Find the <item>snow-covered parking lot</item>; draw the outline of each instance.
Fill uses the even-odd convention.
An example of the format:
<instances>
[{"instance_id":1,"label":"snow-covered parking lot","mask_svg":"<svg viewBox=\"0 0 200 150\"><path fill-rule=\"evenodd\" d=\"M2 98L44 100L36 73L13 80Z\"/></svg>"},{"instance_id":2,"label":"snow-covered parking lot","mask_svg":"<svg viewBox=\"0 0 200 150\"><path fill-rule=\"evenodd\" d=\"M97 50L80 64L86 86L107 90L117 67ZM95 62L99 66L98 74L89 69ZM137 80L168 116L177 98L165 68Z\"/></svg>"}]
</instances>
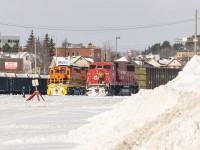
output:
<instances>
[{"instance_id":1,"label":"snow-covered parking lot","mask_svg":"<svg viewBox=\"0 0 200 150\"><path fill-rule=\"evenodd\" d=\"M39 101L35 98L31 101L27 101L20 95L0 95L0 149L16 149L23 150L38 149L42 150L57 149L71 149L76 145L68 142L67 137L69 130L77 128L83 124L87 123L87 119L95 115L103 112L109 109L113 104L117 103L126 98L127 97L98 97L76 96L44 96L45 101ZM28 95L25 97L28 98Z\"/></svg>"}]
</instances>

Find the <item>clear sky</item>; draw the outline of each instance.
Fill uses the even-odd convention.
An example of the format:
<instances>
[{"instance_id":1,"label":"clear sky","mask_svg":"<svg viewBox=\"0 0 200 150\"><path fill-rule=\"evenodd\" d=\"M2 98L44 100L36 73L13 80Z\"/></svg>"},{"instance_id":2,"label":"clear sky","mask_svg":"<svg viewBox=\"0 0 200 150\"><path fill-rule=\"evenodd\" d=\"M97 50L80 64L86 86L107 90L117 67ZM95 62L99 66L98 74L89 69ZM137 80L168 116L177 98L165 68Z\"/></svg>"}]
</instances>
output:
<instances>
[{"instance_id":1,"label":"clear sky","mask_svg":"<svg viewBox=\"0 0 200 150\"><path fill-rule=\"evenodd\" d=\"M68 42L77 43L82 43L86 45L91 42L94 45L101 47L105 41L109 41L115 50L116 37L121 37L118 40L118 50L122 51L133 50L141 50L156 43L161 43L166 40L170 41L172 45L175 38L180 38L190 36L194 34L194 23L195 9L197 9L200 15L200 0L1 0L0 9L0 31L2 36L11 35L20 36L21 45L24 46L33 28L35 35L42 37L47 33L57 42L57 46L60 46L63 40L67 38Z\"/></svg>"}]
</instances>

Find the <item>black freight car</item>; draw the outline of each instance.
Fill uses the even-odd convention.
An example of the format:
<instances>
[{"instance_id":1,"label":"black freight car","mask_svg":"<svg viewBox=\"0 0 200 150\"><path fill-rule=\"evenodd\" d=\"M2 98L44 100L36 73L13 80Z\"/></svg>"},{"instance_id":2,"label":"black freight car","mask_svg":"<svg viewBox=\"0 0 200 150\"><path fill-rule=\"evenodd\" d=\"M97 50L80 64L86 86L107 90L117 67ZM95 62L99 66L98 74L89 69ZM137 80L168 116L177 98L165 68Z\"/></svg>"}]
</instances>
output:
<instances>
[{"instance_id":1,"label":"black freight car","mask_svg":"<svg viewBox=\"0 0 200 150\"><path fill-rule=\"evenodd\" d=\"M1 76L0 79L0 94L9 94L9 85L8 87L9 83L9 78L6 78Z\"/></svg>"},{"instance_id":2,"label":"black freight car","mask_svg":"<svg viewBox=\"0 0 200 150\"><path fill-rule=\"evenodd\" d=\"M46 94L47 84L47 77L45 76L40 76L36 75L36 76L25 74L11 74L5 73L3 76L1 73L0 80L0 94L22 94L22 90L24 90L26 94L31 94L35 91L35 87L32 86L32 80L34 79L38 79L39 85L37 87L41 94ZM22 88L24 87L25 89Z\"/></svg>"},{"instance_id":3,"label":"black freight car","mask_svg":"<svg viewBox=\"0 0 200 150\"><path fill-rule=\"evenodd\" d=\"M178 72L182 69L178 68L161 68L143 67L136 67L135 74L139 84L140 89L154 89L154 88L165 84L169 81L175 78L178 74Z\"/></svg>"}]
</instances>

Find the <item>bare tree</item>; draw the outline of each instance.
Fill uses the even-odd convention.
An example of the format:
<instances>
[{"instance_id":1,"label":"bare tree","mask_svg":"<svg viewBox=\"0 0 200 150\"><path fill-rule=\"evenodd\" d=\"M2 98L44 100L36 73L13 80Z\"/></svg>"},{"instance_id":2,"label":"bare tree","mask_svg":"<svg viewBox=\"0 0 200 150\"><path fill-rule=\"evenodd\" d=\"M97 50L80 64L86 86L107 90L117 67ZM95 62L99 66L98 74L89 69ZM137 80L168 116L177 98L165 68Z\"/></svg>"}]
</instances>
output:
<instances>
[{"instance_id":1,"label":"bare tree","mask_svg":"<svg viewBox=\"0 0 200 150\"><path fill-rule=\"evenodd\" d=\"M111 51L113 50L113 46L111 44L109 40L104 42L103 41L103 46L101 56L102 54L101 59L102 57L102 61L111 61Z\"/></svg>"},{"instance_id":2,"label":"bare tree","mask_svg":"<svg viewBox=\"0 0 200 150\"><path fill-rule=\"evenodd\" d=\"M68 41L66 37L62 43L62 48L65 48L66 49L68 45Z\"/></svg>"}]
</instances>

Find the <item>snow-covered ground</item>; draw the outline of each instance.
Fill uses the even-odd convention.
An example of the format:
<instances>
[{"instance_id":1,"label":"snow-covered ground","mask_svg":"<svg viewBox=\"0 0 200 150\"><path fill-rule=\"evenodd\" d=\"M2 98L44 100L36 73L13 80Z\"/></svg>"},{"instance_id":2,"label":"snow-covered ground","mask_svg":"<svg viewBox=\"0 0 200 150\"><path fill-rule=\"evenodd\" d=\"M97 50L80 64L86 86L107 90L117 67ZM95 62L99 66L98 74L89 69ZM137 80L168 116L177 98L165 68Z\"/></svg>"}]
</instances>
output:
<instances>
[{"instance_id":1,"label":"snow-covered ground","mask_svg":"<svg viewBox=\"0 0 200 150\"><path fill-rule=\"evenodd\" d=\"M35 100L28 102L20 96L6 96L4 95L0 96L0 149L38 149L42 150L57 149L98 150L125 150L129 149L136 150L199 150L200 146L200 60L200 56L194 56L191 60L175 79L166 84L151 90L142 90L137 94L127 97L98 97L76 96L45 96L45 101L39 102Z\"/></svg>"},{"instance_id":2,"label":"snow-covered ground","mask_svg":"<svg viewBox=\"0 0 200 150\"><path fill-rule=\"evenodd\" d=\"M44 96L45 101L37 101L36 97L31 101L27 101L20 95L12 96L14 95L0 95L0 149L5 150L5 149L16 150L54 150L62 150L71 149L76 146L74 143L70 143L67 137L68 131L77 128L83 124L87 123L87 118L92 116L103 112L109 109L111 105L112 105L121 101L127 97L98 97L76 96ZM26 98L30 97L27 94Z\"/></svg>"}]
</instances>

